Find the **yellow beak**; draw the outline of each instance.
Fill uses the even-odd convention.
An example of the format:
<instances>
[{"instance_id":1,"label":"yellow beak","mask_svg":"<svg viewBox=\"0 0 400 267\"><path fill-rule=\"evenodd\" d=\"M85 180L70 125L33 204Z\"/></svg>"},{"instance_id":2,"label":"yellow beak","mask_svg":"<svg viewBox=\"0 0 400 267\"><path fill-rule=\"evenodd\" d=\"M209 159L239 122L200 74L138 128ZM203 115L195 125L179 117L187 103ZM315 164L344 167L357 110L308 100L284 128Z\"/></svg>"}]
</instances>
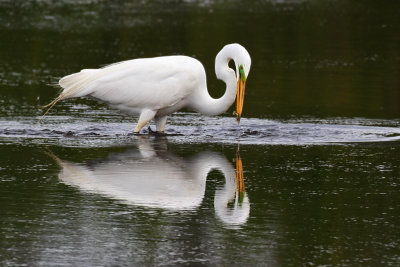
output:
<instances>
[{"instance_id":1,"label":"yellow beak","mask_svg":"<svg viewBox=\"0 0 400 267\"><path fill-rule=\"evenodd\" d=\"M237 100L236 113L236 117L238 124L240 121L241 116L243 109L244 98L245 90L245 86L246 82L240 75L240 77L237 84Z\"/></svg>"}]
</instances>

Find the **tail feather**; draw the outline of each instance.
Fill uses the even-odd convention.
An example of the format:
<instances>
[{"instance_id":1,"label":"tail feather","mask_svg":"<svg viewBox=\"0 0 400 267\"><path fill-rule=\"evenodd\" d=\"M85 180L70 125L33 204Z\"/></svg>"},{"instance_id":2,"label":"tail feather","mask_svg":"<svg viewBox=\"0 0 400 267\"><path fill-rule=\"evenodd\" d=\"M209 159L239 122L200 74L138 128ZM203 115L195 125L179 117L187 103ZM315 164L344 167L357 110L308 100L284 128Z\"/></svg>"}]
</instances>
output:
<instances>
[{"instance_id":1,"label":"tail feather","mask_svg":"<svg viewBox=\"0 0 400 267\"><path fill-rule=\"evenodd\" d=\"M52 107L60 101L67 98L77 97L86 95L90 92L85 92L88 88L90 83L97 79L99 76L96 71L96 69L85 69L81 71L64 77L59 80L59 86L64 89L53 101L46 105L41 108L47 109L43 115L42 115L41 119L43 119L46 114L50 111Z\"/></svg>"}]
</instances>

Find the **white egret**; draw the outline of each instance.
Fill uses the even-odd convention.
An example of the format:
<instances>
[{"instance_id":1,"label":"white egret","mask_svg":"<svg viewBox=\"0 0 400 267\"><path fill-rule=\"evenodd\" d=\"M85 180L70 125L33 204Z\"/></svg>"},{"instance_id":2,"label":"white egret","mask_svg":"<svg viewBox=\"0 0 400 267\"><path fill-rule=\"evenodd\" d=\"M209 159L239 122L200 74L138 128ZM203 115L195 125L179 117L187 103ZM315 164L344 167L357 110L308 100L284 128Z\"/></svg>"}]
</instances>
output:
<instances>
[{"instance_id":1,"label":"white egret","mask_svg":"<svg viewBox=\"0 0 400 267\"><path fill-rule=\"evenodd\" d=\"M84 69L79 72L64 77L59 80L59 84L63 89L60 95L45 107L50 107L47 111L59 101L67 98L88 96L100 101L108 103L112 107L116 108L131 114L139 114L138 123L133 132L138 133L146 124L154 118L157 132L164 132L168 115L182 108L188 108L206 115L217 115L226 111L233 103L237 95L236 117L239 123L243 108L245 84L250 70L251 62L250 55L244 47L238 44L228 44L217 54L215 62L216 77L226 83L226 91L221 98L215 99L210 96L207 88L206 75L203 65L196 59L185 56L171 56L134 59L113 64L97 69ZM228 65L232 59L235 64L236 70L231 69Z\"/></svg>"}]
</instances>

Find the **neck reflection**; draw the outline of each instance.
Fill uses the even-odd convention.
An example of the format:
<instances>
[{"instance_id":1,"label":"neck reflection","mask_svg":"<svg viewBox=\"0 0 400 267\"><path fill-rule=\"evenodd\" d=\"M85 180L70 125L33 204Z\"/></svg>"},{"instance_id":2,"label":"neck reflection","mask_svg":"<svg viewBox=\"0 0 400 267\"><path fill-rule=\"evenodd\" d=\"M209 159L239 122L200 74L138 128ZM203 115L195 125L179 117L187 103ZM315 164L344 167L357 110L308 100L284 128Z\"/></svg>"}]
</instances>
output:
<instances>
[{"instance_id":1,"label":"neck reflection","mask_svg":"<svg viewBox=\"0 0 400 267\"><path fill-rule=\"evenodd\" d=\"M214 206L217 217L227 225L232 226L244 224L248 219L250 211L249 200L244 189L244 182L242 162L239 153L236 154L236 171L228 160L217 152L204 151L185 158L176 155L166 149L167 142L165 138L157 140L152 143L147 137L138 137L138 149L128 149L123 152L110 154L107 158L97 161L93 164L85 165L62 160L52 154L51 155L62 168L59 174L59 179L64 183L78 188L82 190L98 193L121 201L125 203L147 207L171 210L192 210L198 208L201 204L205 195L207 175L214 170L220 171L225 179L224 185L215 191Z\"/></svg>"}]
</instances>

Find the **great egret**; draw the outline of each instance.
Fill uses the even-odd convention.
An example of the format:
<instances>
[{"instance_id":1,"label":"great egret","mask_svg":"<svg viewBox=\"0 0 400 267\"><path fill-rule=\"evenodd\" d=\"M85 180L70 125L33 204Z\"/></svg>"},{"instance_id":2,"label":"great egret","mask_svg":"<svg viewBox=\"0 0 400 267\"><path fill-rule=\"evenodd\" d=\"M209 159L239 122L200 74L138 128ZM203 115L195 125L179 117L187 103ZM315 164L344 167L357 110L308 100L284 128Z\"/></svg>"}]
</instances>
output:
<instances>
[{"instance_id":1,"label":"great egret","mask_svg":"<svg viewBox=\"0 0 400 267\"><path fill-rule=\"evenodd\" d=\"M64 89L58 97L45 107L49 108L45 114L60 100L75 97L90 96L113 107L132 114L140 114L138 122L133 132L138 133L146 124L154 118L157 132L164 132L168 115L184 107L191 109L206 115L217 115L226 111L232 104L237 96L236 116L239 123L243 108L245 85L250 69L251 63L250 55L244 47L238 44L228 44L217 54L215 62L216 77L226 83L226 91L221 98L215 99L210 96L207 89L206 75L203 65L196 59L185 56L171 56L135 59L112 64L98 69L84 69L79 72L66 76L59 80L59 85ZM235 64L236 70L231 69L228 64L232 59Z\"/></svg>"}]
</instances>

